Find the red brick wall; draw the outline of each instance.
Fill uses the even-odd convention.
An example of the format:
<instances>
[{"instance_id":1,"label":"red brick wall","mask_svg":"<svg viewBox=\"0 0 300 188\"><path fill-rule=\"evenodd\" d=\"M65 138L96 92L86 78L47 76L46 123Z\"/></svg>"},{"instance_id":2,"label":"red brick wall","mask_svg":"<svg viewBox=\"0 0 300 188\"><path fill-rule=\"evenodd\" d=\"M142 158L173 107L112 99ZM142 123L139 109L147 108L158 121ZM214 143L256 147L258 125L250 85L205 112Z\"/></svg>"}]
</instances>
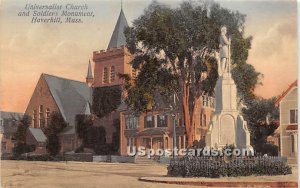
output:
<instances>
[{"instance_id":1,"label":"red brick wall","mask_svg":"<svg viewBox=\"0 0 300 188\"><path fill-rule=\"evenodd\" d=\"M52 112L55 111L59 112L59 109L55 102L55 101L52 96L49 88L47 84L45 79L44 78L42 74L39 79L35 89L30 100L24 115L28 115L32 117L33 119L33 111L36 110L37 114L37 118L39 118L39 106L42 105L43 105L43 110L44 118L46 118L46 109L49 108L51 113ZM32 127L34 126L32 122L31 128ZM39 125L39 124L40 123L36 124Z\"/></svg>"},{"instance_id":2,"label":"red brick wall","mask_svg":"<svg viewBox=\"0 0 300 188\"><path fill-rule=\"evenodd\" d=\"M94 80L93 87L100 87L107 86L120 85L124 82L120 78L119 80L118 73L125 74L130 74L131 76L132 70L131 65L128 63L131 61L132 57L128 51L126 47L121 47L119 48L115 48L109 49L106 51L102 50L101 52L97 51L93 53L93 61L95 62L94 71ZM107 70L108 76L108 82L106 83L103 82L103 77L104 67L106 67L108 71ZM114 66L115 68L115 80L112 82L110 79L111 67Z\"/></svg>"}]
</instances>

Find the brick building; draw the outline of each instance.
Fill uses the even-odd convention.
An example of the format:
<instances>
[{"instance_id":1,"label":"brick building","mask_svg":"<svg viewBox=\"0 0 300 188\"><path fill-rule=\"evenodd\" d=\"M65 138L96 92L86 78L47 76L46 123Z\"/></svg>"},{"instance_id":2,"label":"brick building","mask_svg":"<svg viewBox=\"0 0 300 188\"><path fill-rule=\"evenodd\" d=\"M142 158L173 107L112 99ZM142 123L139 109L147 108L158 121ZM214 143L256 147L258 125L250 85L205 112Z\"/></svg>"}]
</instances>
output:
<instances>
[{"instance_id":1,"label":"brick building","mask_svg":"<svg viewBox=\"0 0 300 188\"><path fill-rule=\"evenodd\" d=\"M83 114L89 115L91 113L90 110L92 90L86 83L68 79L46 74L43 73L40 77L26 109L25 114L32 117L32 122L30 132L28 136L31 144L35 144L37 148L45 147L45 142L44 137L42 130L47 127L50 122L50 116L52 112L59 112L67 123L68 125L62 132L60 135L61 148L61 152L71 151L78 147L80 143L76 136L75 123L76 125L75 119L76 115Z\"/></svg>"},{"instance_id":2,"label":"brick building","mask_svg":"<svg viewBox=\"0 0 300 188\"><path fill-rule=\"evenodd\" d=\"M155 110L147 113L143 113L137 116L124 105L118 109L121 113L120 124L121 133L120 144L120 155L127 155L127 147L137 147L142 146L149 149L169 149L173 148L173 141L174 119L175 117L176 129L176 147L179 149L186 148L187 144L186 145L187 140L186 133L182 117L180 113L178 113L166 110L166 108L159 110ZM193 140L205 140L205 135L207 131L209 122L214 111L214 98L207 96L203 96L197 101L197 105L195 115L194 136Z\"/></svg>"}]
</instances>

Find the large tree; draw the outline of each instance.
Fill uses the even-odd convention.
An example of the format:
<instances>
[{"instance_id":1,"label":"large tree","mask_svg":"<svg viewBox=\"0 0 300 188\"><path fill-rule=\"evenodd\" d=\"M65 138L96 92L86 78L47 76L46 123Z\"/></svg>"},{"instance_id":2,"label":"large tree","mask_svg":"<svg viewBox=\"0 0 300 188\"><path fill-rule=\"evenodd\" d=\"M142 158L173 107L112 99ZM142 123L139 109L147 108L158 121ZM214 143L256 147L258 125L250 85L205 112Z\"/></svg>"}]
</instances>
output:
<instances>
[{"instance_id":1,"label":"large tree","mask_svg":"<svg viewBox=\"0 0 300 188\"><path fill-rule=\"evenodd\" d=\"M19 123L17 129L18 130L14 133L13 138L16 142L16 144L13 150L14 155L18 156L24 153L30 152L35 150L35 147L32 145L27 145L26 140L27 133L32 121L31 117L27 115L24 115L24 116L20 122Z\"/></svg>"},{"instance_id":2,"label":"large tree","mask_svg":"<svg viewBox=\"0 0 300 188\"><path fill-rule=\"evenodd\" d=\"M254 96L253 91L258 81L259 73L256 72L252 66L246 63L248 52L251 46L251 37L244 38L244 29L245 15L220 7L217 3L195 2L183 2L178 8L173 9L165 5L154 2L150 5L138 19L134 20L132 27L126 29L125 33L127 41L127 47L134 56L132 66L140 71L138 77L133 80L129 77L123 76L128 81L126 87L128 94L127 102L131 108L137 111L145 111L151 109L155 104L155 94L159 93L167 98L174 94L178 102L177 105L182 114L188 139L188 145L191 146L193 142L193 131L196 103L200 96L204 94L212 95L217 78L217 61L214 56L218 50L219 44L220 29L222 25L226 25L228 29L228 33L232 36L232 63L234 78L237 84L241 100L245 100ZM207 77L203 76L207 73Z\"/></svg>"}]
</instances>

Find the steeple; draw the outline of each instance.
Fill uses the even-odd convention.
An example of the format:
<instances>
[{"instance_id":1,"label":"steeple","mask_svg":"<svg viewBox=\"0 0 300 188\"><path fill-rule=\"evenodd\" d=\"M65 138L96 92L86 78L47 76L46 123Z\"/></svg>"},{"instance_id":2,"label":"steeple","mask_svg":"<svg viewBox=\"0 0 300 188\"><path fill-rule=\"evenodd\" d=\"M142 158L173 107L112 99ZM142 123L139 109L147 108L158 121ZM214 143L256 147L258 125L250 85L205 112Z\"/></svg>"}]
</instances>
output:
<instances>
[{"instance_id":1,"label":"steeple","mask_svg":"<svg viewBox=\"0 0 300 188\"><path fill-rule=\"evenodd\" d=\"M91 66L90 60L89 59L88 69L86 78L86 82L90 87L92 85L93 81L93 76Z\"/></svg>"},{"instance_id":2,"label":"steeple","mask_svg":"<svg viewBox=\"0 0 300 188\"><path fill-rule=\"evenodd\" d=\"M123 4L121 0L121 10L116 24L112 35L108 46L108 49L113 48L119 47L126 44L126 39L124 33L125 28L128 27L128 23L126 19L125 15L123 11L122 4Z\"/></svg>"}]
</instances>

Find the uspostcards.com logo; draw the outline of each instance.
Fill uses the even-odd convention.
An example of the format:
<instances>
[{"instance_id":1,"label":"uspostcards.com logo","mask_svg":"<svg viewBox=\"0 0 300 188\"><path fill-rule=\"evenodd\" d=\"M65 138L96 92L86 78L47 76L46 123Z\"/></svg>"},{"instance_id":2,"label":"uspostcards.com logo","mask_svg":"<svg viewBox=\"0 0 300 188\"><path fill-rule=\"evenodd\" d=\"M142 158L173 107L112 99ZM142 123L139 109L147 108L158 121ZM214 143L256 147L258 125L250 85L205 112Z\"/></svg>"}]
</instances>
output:
<instances>
[{"instance_id":1,"label":"uspostcards.com logo","mask_svg":"<svg viewBox=\"0 0 300 188\"><path fill-rule=\"evenodd\" d=\"M176 156L183 156L187 155L192 156L205 156L210 157L210 156L214 157L221 156L228 156L226 157L235 156L254 156L254 151L250 149L243 149L233 148L235 149L228 148L221 150L219 150L211 148L201 148L193 149L195 148L183 149L176 149L178 148L170 149L151 149L141 146L137 148L133 146L128 146L127 149L127 154L130 156L149 156L147 157L155 156L159 156L170 157L175 155Z\"/></svg>"}]
</instances>

